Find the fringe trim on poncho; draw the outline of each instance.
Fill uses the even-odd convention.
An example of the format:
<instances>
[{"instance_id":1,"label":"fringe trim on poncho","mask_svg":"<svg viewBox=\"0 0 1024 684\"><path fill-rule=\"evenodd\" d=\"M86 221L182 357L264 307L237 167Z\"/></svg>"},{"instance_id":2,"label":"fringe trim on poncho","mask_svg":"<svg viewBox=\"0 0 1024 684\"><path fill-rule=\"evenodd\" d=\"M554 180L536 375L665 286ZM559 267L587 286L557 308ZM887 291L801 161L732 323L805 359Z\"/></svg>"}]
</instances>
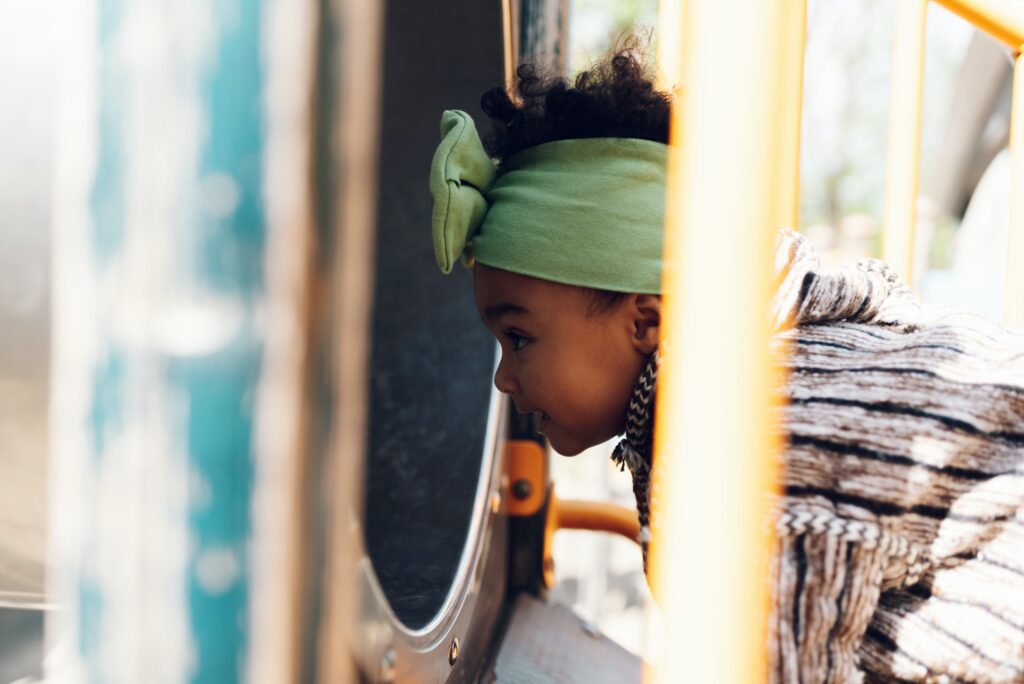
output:
<instances>
[{"instance_id":1,"label":"fringe trim on poncho","mask_svg":"<svg viewBox=\"0 0 1024 684\"><path fill-rule=\"evenodd\" d=\"M771 572L773 602L769 634L770 682L951 681L1024 682L1024 339L976 316L933 312L923 308L888 266L872 259L834 273L824 273L806 240L787 230L778 235L776 258L777 291L771 309L775 351L788 350L789 375L781 418L787 437L776 525L778 536ZM653 358L637 385L627 421L631 427L612 457L632 472L641 526L649 530L652 416L658 359Z\"/></svg>"}]
</instances>

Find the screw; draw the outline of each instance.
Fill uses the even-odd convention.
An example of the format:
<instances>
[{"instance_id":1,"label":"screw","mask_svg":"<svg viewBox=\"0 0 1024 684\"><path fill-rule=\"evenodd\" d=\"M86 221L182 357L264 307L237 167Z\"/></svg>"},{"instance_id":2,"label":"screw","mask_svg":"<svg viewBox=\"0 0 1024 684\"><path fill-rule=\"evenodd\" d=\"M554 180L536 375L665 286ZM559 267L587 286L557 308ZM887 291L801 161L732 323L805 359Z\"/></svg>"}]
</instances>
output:
<instances>
[{"instance_id":1,"label":"screw","mask_svg":"<svg viewBox=\"0 0 1024 684\"><path fill-rule=\"evenodd\" d=\"M519 479L513 484L512 489L513 496L520 500L525 500L531 496L533 489L531 482L525 479Z\"/></svg>"},{"instance_id":2,"label":"screw","mask_svg":"<svg viewBox=\"0 0 1024 684\"><path fill-rule=\"evenodd\" d=\"M459 656L459 647L460 649L459 639L457 638L453 638L449 651L448 659L451 666L454 666Z\"/></svg>"},{"instance_id":3,"label":"screw","mask_svg":"<svg viewBox=\"0 0 1024 684\"><path fill-rule=\"evenodd\" d=\"M384 654L381 659L379 667L378 681L387 683L395 681L397 660L397 653L393 648L389 648Z\"/></svg>"}]
</instances>

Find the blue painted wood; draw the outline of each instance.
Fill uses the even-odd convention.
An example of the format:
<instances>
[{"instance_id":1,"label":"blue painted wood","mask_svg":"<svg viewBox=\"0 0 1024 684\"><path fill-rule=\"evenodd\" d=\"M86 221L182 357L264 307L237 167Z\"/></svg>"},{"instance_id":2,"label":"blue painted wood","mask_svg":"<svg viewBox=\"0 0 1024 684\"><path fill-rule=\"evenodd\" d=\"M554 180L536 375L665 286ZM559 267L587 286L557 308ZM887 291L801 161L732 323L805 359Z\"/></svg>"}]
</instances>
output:
<instances>
[{"instance_id":1,"label":"blue painted wood","mask_svg":"<svg viewBox=\"0 0 1024 684\"><path fill-rule=\"evenodd\" d=\"M263 292L263 250L266 232L261 192L263 123L261 102L260 1L246 0L211 3L217 30L213 59L199 76L199 91L209 133L200 143L198 179L208 192L234 194L237 207L195 212L189 245L194 271L184 275L214 296L232 299L244 309L243 322L236 336L220 349L206 356L168 359L167 383L187 395L190 411L186 426L188 453L193 472L208 485L209 496L189 502L190 545L188 587L189 621L196 649L196 669L189 680L195 684L238 682L247 648L248 600L247 546L249 541L253 464L252 442L254 398L259 377L262 341L254 320ZM232 199L212 197L215 204Z\"/></svg>"},{"instance_id":2,"label":"blue painted wood","mask_svg":"<svg viewBox=\"0 0 1024 684\"><path fill-rule=\"evenodd\" d=\"M54 583L69 606L72 653L49 671L65 682L229 684L246 680L250 613L249 550L251 541L254 470L254 410L264 347L261 313L265 303L266 218L262 192L265 136L263 93L265 78L261 45L263 0L236 0L165 3L154 0L95 0L91 97L92 123L63 152L68 158L85 148L95 150L82 191L63 194L71 216L80 205L87 219L57 227L68 253L59 262L80 276L56 292L66 302L57 367L60 424L68 429L55 446L59 486L56 512L58 577Z\"/></svg>"}]
</instances>

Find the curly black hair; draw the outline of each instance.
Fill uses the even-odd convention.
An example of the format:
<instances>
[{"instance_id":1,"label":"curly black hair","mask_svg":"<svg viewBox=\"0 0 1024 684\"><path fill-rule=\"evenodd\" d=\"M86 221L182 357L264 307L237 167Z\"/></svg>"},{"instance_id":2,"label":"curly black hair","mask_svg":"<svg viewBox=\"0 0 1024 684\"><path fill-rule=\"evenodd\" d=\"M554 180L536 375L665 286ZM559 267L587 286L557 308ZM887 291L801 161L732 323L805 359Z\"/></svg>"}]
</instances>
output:
<instances>
[{"instance_id":1,"label":"curly black hair","mask_svg":"<svg viewBox=\"0 0 1024 684\"><path fill-rule=\"evenodd\" d=\"M520 64L516 70L516 78L512 88L494 87L482 95L481 106L492 122L492 132L483 139L487 152L501 164L520 151L541 144L558 140L604 137L639 138L668 144L671 108L671 94L657 89L650 70L633 41L580 73L572 80L546 74L531 63ZM625 297L625 293L593 289L593 314L611 310Z\"/></svg>"},{"instance_id":2,"label":"curly black hair","mask_svg":"<svg viewBox=\"0 0 1024 684\"><path fill-rule=\"evenodd\" d=\"M489 154L502 162L526 148L557 140L603 137L639 138L664 143L669 142L670 94L657 89L648 67L633 47L621 49L577 75L572 82L559 76L547 75L533 64L525 63L517 67L514 89L495 87L483 94L480 105L492 122L492 132L484 141Z\"/></svg>"}]
</instances>

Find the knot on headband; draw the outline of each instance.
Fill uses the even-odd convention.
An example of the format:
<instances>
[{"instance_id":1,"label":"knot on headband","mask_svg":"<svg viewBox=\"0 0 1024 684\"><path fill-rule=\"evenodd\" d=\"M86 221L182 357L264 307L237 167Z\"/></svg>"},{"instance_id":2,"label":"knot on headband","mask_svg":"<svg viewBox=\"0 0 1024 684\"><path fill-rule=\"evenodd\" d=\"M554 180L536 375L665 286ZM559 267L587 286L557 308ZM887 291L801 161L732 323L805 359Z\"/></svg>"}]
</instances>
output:
<instances>
[{"instance_id":1,"label":"knot on headband","mask_svg":"<svg viewBox=\"0 0 1024 684\"><path fill-rule=\"evenodd\" d=\"M495 179L496 171L493 163L484 148L471 116L461 111L444 111L441 123L442 140L433 157L430 176L430 188L434 201L432 220L434 249L438 264L444 273L450 273L454 264L464 252L468 241L481 225L488 208L488 202L484 194Z\"/></svg>"}]
</instances>

